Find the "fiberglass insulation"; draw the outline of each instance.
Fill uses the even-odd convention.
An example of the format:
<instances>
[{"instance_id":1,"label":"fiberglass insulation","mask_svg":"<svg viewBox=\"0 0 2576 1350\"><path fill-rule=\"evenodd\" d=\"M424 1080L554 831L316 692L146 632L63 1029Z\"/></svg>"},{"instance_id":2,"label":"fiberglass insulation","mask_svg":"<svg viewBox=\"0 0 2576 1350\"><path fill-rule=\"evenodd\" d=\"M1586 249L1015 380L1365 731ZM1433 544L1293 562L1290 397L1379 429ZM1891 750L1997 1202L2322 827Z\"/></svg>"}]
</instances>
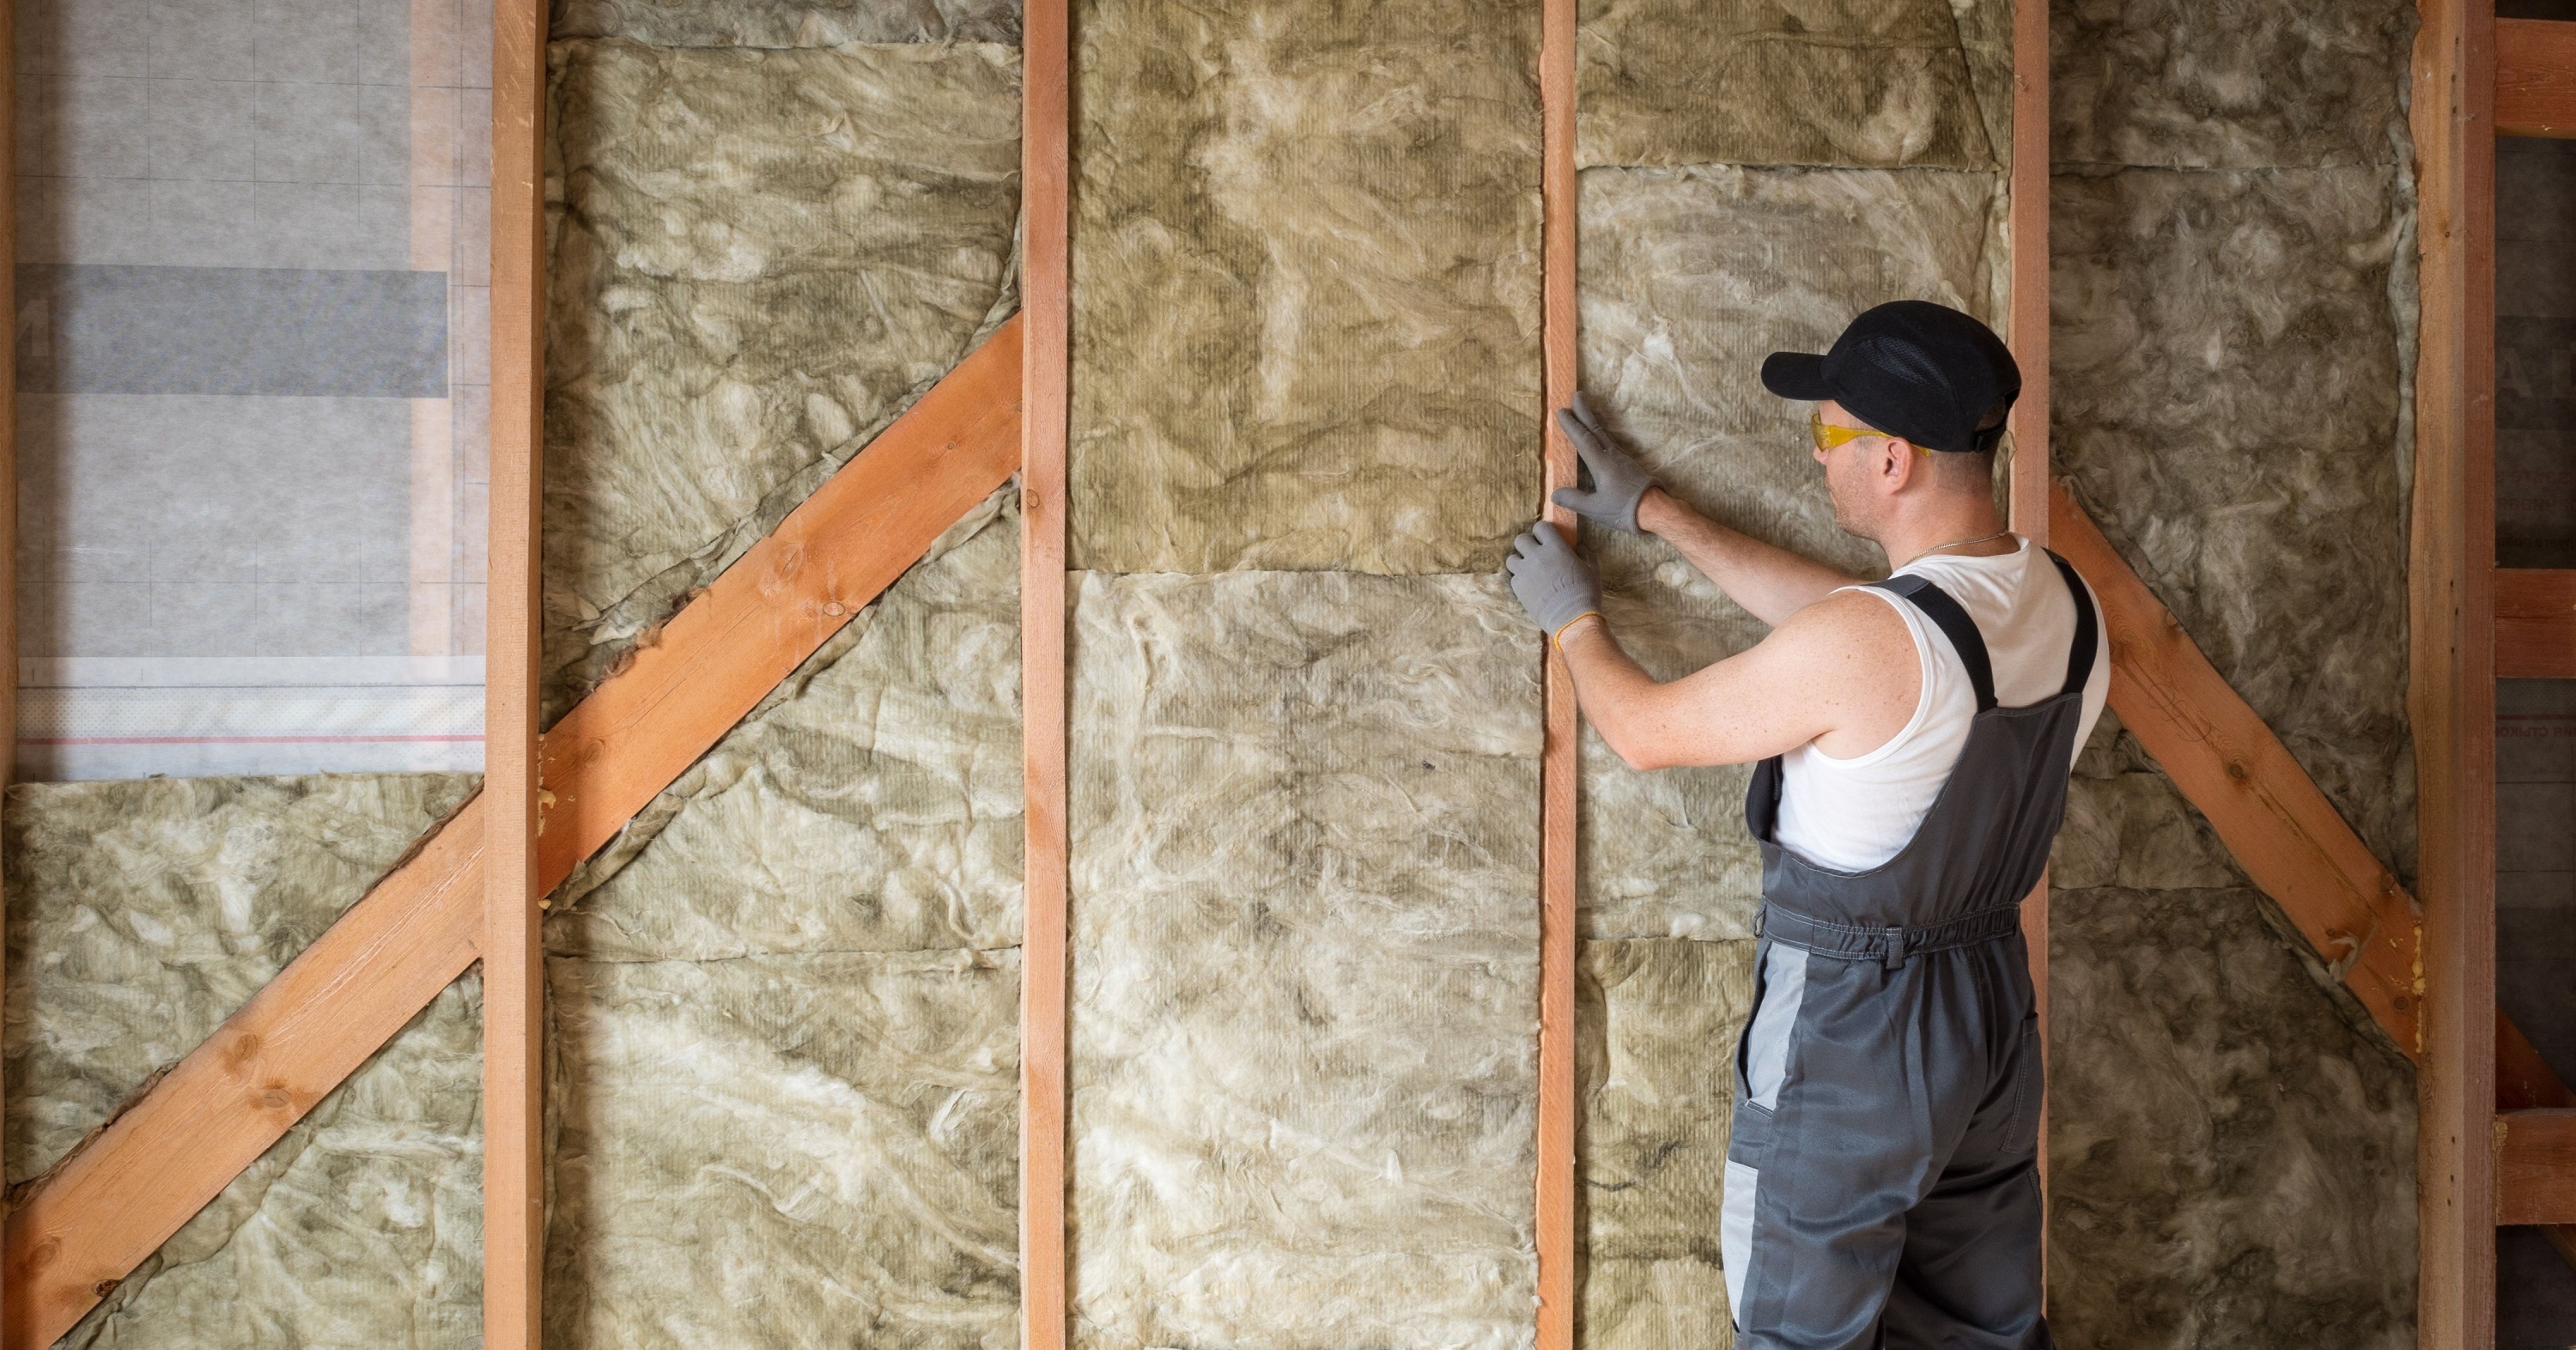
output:
<instances>
[{"instance_id":1,"label":"fiberglass insulation","mask_svg":"<svg viewBox=\"0 0 2576 1350\"><path fill-rule=\"evenodd\" d=\"M1185 1345L1506 1349L1529 1343L1533 1294L1539 666L1534 634L1498 577L1231 572L1212 576L1083 574L1074 605L1071 718L1073 1307L1079 1344L1099 1350Z\"/></svg>"},{"instance_id":2,"label":"fiberglass insulation","mask_svg":"<svg viewBox=\"0 0 2576 1350\"><path fill-rule=\"evenodd\" d=\"M2053 11L2053 457L2115 544L2381 858L2411 872L2414 775L2405 715L2405 481L2414 323L2412 207L2402 103L2414 12L2395 0L2214 10L2162 0L2076 0ZM2324 1341L2358 1347L2411 1346L2415 1267L2412 1072L2266 899L2246 886L2133 741L2096 736L2058 848L2052 930L2052 1310L2067 1341L2128 1350Z\"/></svg>"},{"instance_id":3,"label":"fiberglass insulation","mask_svg":"<svg viewBox=\"0 0 2576 1350\"><path fill-rule=\"evenodd\" d=\"M861 1333L870 1345L946 1350L1008 1350L1017 1337L1016 1184L1021 812L1016 518L997 494L845 628L557 894L545 933L552 1028L549 1096L553 1196L547 1258L549 1343L561 1348L823 1343Z\"/></svg>"},{"instance_id":4,"label":"fiberglass insulation","mask_svg":"<svg viewBox=\"0 0 2576 1350\"><path fill-rule=\"evenodd\" d=\"M1076 1339L1091 1350L1206 1344L1282 1350L1525 1346L1533 1336L1539 645L1495 569L1537 505L1539 177L1535 7L1493 0L1359 7L1271 0L1215 9L1137 0L1086 0L1076 11L1070 532L1078 578L1071 630L1071 1293Z\"/></svg>"},{"instance_id":5,"label":"fiberglass insulation","mask_svg":"<svg viewBox=\"0 0 2576 1350\"><path fill-rule=\"evenodd\" d=\"M1018 204L1019 60L1015 47L981 43L853 44L825 49L664 48L615 38L559 42L549 49L553 111L548 170L550 240L544 539L547 719L557 716L635 639L742 552L969 350L1012 304L1010 265Z\"/></svg>"},{"instance_id":6,"label":"fiberglass insulation","mask_svg":"<svg viewBox=\"0 0 2576 1350\"><path fill-rule=\"evenodd\" d=\"M126 781L25 785L8 789L7 1181L20 1184L51 1169L159 1074L195 1048L472 794L472 776L427 774ZM147 1259L59 1344L132 1349L276 1344L467 1348L480 1341L480 981L471 973L449 988Z\"/></svg>"},{"instance_id":7,"label":"fiberglass insulation","mask_svg":"<svg viewBox=\"0 0 2576 1350\"><path fill-rule=\"evenodd\" d=\"M1537 500L1539 184L1535 6L1512 0L1417 0L1398 6L1347 6L1267 0L1215 9L1144 0L1087 0L1077 8L1070 521L1073 566L1114 571L1200 572L1243 567L1404 573L1496 569Z\"/></svg>"}]
</instances>

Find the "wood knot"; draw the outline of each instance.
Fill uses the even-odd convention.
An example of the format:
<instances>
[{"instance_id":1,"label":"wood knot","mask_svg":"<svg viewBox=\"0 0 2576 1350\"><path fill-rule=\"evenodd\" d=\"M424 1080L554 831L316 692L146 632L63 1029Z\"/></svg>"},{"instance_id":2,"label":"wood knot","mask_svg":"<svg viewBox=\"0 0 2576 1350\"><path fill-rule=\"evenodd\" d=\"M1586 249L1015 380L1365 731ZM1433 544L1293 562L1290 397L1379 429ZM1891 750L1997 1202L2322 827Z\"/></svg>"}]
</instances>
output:
<instances>
[{"instance_id":1,"label":"wood knot","mask_svg":"<svg viewBox=\"0 0 2576 1350\"><path fill-rule=\"evenodd\" d=\"M281 1085L272 1084L258 1095L257 1102L263 1109L276 1110L286 1109L291 1105L292 1099L288 1091Z\"/></svg>"},{"instance_id":2,"label":"wood knot","mask_svg":"<svg viewBox=\"0 0 2576 1350\"><path fill-rule=\"evenodd\" d=\"M2247 781L2249 774L2241 762L2231 759L2226 764L2226 773L2233 780L2240 783Z\"/></svg>"},{"instance_id":3,"label":"wood knot","mask_svg":"<svg viewBox=\"0 0 2576 1350\"><path fill-rule=\"evenodd\" d=\"M233 1064L238 1065L256 1058L262 1049L262 1041L258 1034L246 1032L235 1039L229 1048L228 1057Z\"/></svg>"},{"instance_id":4,"label":"wood knot","mask_svg":"<svg viewBox=\"0 0 2576 1350\"><path fill-rule=\"evenodd\" d=\"M103 1300L120 1287L122 1279L110 1278L98 1282L93 1288L93 1292L96 1297Z\"/></svg>"},{"instance_id":5,"label":"wood knot","mask_svg":"<svg viewBox=\"0 0 2576 1350\"><path fill-rule=\"evenodd\" d=\"M2392 996L2391 1003L2393 1009L2399 1012L2407 1012L2412 1008L2413 1000L2407 994L2397 994Z\"/></svg>"},{"instance_id":6,"label":"wood knot","mask_svg":"<svg viewBox=\"0 0 2576 1350\"><path fill-rule=\"evenodd\" d=\"M839 617L847 612L843 604L836 600L829 600L823 604L822 611L826 616Z\"/></svg>"},{"instance_id":7,"label":"wood knot","mask_svg":"<svg viewBox=\"0 0 2576 1350\"><path fill-rule=\"evenodd\" d=\"M40 1269L54 1262L60 1256L62 1244L60 1237L49 1237L40 1243L29 1253L25 1263L29 1271Z\"/></svg>"}]
</instances>

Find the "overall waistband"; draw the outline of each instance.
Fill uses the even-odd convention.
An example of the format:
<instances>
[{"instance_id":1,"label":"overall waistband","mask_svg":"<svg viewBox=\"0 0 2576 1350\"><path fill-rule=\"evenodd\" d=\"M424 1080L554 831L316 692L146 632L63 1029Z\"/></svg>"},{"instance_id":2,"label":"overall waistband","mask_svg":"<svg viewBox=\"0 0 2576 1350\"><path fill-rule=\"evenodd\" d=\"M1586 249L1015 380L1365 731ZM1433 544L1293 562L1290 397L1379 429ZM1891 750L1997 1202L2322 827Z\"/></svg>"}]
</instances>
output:
<instances>
[{"instance_id":1,"label":"overall waistband","mask_svg":"<svg viewBox=\"0 0 2576 1350\"><path fill-rule=\"evenodd\" d=\"M1966 947L2003 938L2020 931L2019 904L1985 910L1927 926L1861 926L1836 923L1801 915L1765 902L1757 917L1757 934L1812 953L1834 958L1877 960L1890 969L1900 969L1911 955Z\"/></svg>"}]
</instances>

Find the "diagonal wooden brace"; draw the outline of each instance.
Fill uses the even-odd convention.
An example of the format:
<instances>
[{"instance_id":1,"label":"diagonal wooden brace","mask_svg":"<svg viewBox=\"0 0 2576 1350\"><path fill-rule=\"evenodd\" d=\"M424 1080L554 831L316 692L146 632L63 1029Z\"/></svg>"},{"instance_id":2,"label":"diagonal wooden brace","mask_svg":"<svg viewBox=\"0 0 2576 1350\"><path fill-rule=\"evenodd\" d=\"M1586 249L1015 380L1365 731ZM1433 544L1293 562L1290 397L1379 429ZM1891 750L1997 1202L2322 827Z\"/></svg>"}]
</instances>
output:
<instances>
[{"instance_id":1,"label":"diagonal wooden brace","mask_svg":"<svg viewBox=\"0 0 2576 1350\"><path fill-rule=\"evenodd\" d=\"M37 1350L50 1345L475 961L483 929L485 803L472 801L134 1105L42 1181L8 1218L1 1252L0 1349ZM924 553L942 532L1003 484L1019 466L1021 339L1015 318L950 373L668 624L657 642L583 700L544 738L544 782L555 798L539 842L540 885L550 891Z\"/></svg>"}]
</instances>

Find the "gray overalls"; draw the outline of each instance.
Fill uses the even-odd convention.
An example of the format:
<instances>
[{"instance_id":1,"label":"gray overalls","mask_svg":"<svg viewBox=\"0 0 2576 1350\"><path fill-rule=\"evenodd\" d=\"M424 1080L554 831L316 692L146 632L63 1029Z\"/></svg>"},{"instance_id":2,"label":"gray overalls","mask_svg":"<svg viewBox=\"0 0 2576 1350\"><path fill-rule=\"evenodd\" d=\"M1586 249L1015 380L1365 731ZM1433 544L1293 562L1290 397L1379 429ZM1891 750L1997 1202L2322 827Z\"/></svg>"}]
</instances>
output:
<instances>
[{"instance_id":1,"label":"gray overalls","mask_svg":"<svg viewBox=\"0 0 2576 1350\"><path fill-rule=\"evenodd\" d=\"M1910 601L1947 636L1968 671L1978 708L1956 765L1912 839L1888 862L1860 873L1827 869L1779 846L1774 835L1782 776L1776 757L1755 772L1746 815L1765 862L1755 1013L1739 1045L1721 1248L1743 1350L1940 1347L1944 1350L2048 1350L2053 1344L2042 1317L2042 1211L2036 1167L2037 1131L2044 1092L2034 999L2018 905L2040 879L2059 826L2096 642L2096 613L2072 567L2050 555L2074 595L2078 623L2062 692L2025 708L1998 707L1985 642L1959 604L1924 578L1902 575L1876 585Z\"/></svg>"}]
</instances>

